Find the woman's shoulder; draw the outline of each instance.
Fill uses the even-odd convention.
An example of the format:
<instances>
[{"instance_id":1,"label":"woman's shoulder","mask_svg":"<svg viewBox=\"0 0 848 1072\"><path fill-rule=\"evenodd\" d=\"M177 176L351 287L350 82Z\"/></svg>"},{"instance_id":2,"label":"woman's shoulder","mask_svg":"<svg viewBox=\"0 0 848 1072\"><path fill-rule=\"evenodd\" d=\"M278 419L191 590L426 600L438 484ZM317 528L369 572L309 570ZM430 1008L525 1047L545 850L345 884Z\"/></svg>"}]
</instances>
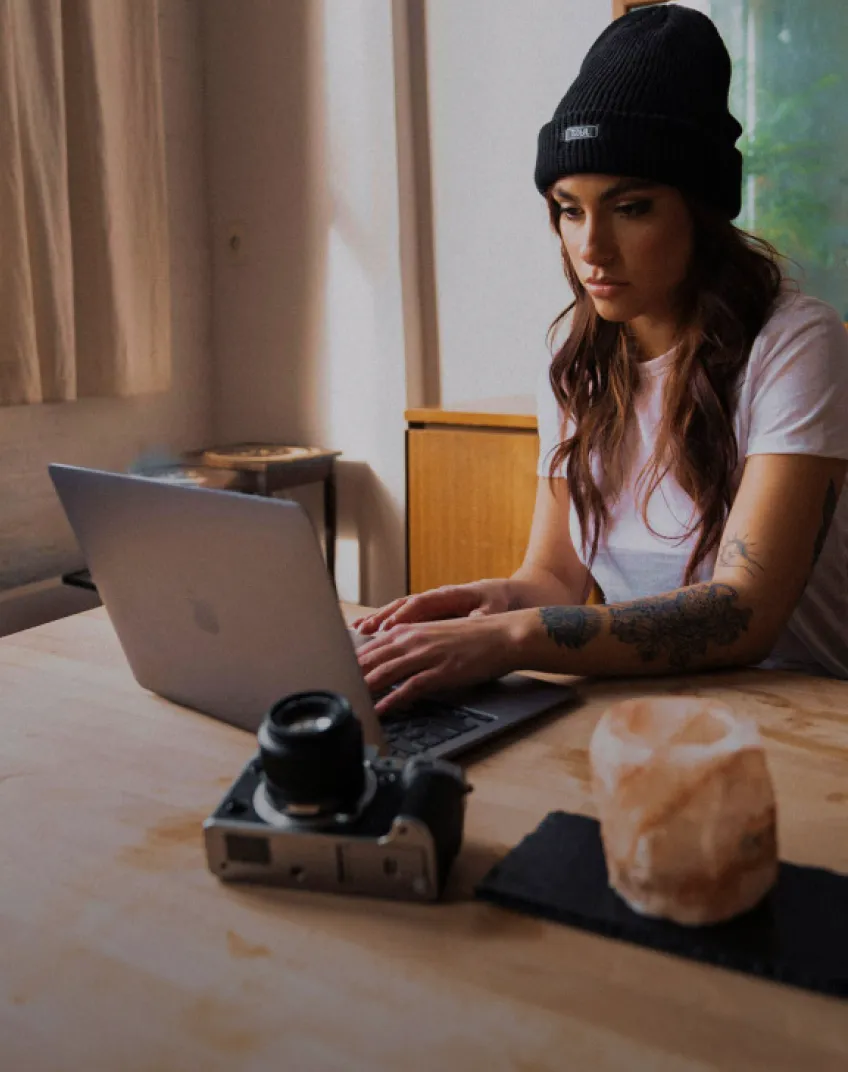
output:
<instances>
[{"instance_id":1,"label":"woman's shoulder","mask_svg":"<svg viewBox=\"0 0 848 1072\"><path fill-rule=\"evenodd\" d=\"M817 353L826 361L848 362L848 332L838 311L825 301L804 293L789 284L784 284L767 319L756 338L750 354L748 373L753 376L761 366L790 361L803 355L812 356Z\"/></svg>"},{"instance_id":2,"label":"woman's shoulder","mask_svg":"<svg viewBox=\"0 0 848 1072\"><path fill-rule=\"evenodd\" d=\"M833 306L820 299L804 293L789 283L784 283L772 308L758 336L758 340L773 340L799 331L820 326L828 329L839 328L844 330L843 319Z\"/></svg>"},{"instance_id":3,"label":"woman's shoulder","mask_svg":"<svg viewBox=\"0 0 848 1072\"><path fill-rule=\"evenodd\" d=\"M848 458L848 430L844 418L848 401L848 332L835 308L819 299L785 288L753 347L738 398L737 431L746 454L815 454L825 457Z\"/></svg>"}]
</instances>

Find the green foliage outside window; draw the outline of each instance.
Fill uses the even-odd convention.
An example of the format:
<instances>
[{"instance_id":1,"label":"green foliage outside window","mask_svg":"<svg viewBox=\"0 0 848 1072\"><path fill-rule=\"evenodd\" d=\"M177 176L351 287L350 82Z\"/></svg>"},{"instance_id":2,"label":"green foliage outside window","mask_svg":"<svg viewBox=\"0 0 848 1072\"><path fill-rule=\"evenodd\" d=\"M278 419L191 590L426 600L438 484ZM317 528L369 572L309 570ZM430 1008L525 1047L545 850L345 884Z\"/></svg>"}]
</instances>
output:
<instances>
[{"instance_id":1,"label":"green foliage outside window","mask_svg":"<svg viewBox=\"0 0 848 1072\"><path fill-rule=\"evenodd\" d=\"M746 131L738 144L745 160L743 209L738 225L771 241L792 262L786 266L805 291L831 302L848 321L848 80L843 73L848 47L848 2L840 0L684 0L713 18L726 43L734 64L730 106Z\"/></svg>"}]
</instances>

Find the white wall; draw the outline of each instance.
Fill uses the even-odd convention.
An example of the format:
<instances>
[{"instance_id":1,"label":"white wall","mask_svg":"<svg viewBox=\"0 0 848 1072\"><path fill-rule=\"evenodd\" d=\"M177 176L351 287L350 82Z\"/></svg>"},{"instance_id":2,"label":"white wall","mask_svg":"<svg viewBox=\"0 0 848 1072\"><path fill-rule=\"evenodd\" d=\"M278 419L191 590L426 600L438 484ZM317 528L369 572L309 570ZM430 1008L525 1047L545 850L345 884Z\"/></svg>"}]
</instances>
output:
<instances>
[{"instance_id":1,"label":"white wall","mask_svg":"<svg viewBox=\"0 0 848 1072\"><path fill-rule=\"evenodd\" d=\"M342 598L379 603L400 593L404 582L403 540L405 361L401 287L391 11L389 0L316 0L281 3L277 0L207 0L204 10L208 184L213 245L213 333L216 437L226 441L253 439L324 446L344 452L339 467L339 591ZM321 522L317 494L301 496ZM237 235L238 252L229 244Z\"/></svg>"},{"instance_id":2,"label":"white wall","mask_svg":"<svg viewBox=\"0 0 848 1072\"><path fill-rule=\"evenodd\" d=\"M545 205L533 182L537 136L576 75L585 52L611 19L611 0L427 0L427 40L438 323L443 404L449 405L482 397L532 393L539 368L546 359L545 334L551 322L570 300L555 239L549 227Z\"/></svg>"},{"instance_id":3,"label":"white wall","mask_svg":"<svg viewBox=\"0 0 848 1072\"><path fill-rule=\"evenodd\" d=\"M409 222L423 218L398 197L398 128L402 173L409 115L395 113L392 20L407 0L160 0L173 286L174 385L166 396L0 409L0 589L58 573L79 560L44 471L49 460L123 468L142 450L250 438L316 443L340 449L340 594L379 603L400 593L404 581L404 407L419 402L419 385L404 364L417 345L408 303L405 335L401 240L410 245ZM556 248L532 182L536 135L569 85L588 46L611 17L607 0L427 0L425 12L441 397L448 404L501 394L530 393L542 359L546 326L567 300ZM207 183L212 257L212 323L210 336L210 254L206 218ZM319 496L310 490L301 496L320 522ZM237 253L228 244L234 228L240 243Z\"/></svg>"},{"instance_id":4,"label":"white wall","mask_svg":"<svg viewBox=\"0 0 848 1072\"><path fill-rule=\"evenodd\" d=\"M177 450L206 444L211 431L210 364L208 319L209 269L202 143L202 90L199 27L200 0L161 0L160 25L167 161L172 287L173 385L167 394L122 400L94 399L59 404L0 407L0 590L54 575L80 564L80 557L45 471L50 461L123 469L142 451L157 448Z\"/></svg>"},{"instance_id":5,"label":"white wall","mask_svg":"<svg viewBox=\"0 0 848 1072\"><path fill-rule=\"evenodd\" d=\"M213 335L216 437L223 440L264 439L341 449L339 591L343 598L380 604L404 591L404 407L420 403L423 377L410 356L421 352L421 329L410 303L410 231L427 213L410 212L409 192L429 185L409 180L410 102L404 95L403 47L395 49L402 92L396 93L392 34L404 26L405 0L206 0L204 7L207 169L213 249ZM609 3L586 0L428 0L425 10L429 94L436 284L441 399L445 404L501 394L530 394L545 355L545 329L568 300L556 244L532 181L537 133L567 89L588 46L610 18ZM299 494L321 525L318 494Z\"/></svg>"}]
</instances>

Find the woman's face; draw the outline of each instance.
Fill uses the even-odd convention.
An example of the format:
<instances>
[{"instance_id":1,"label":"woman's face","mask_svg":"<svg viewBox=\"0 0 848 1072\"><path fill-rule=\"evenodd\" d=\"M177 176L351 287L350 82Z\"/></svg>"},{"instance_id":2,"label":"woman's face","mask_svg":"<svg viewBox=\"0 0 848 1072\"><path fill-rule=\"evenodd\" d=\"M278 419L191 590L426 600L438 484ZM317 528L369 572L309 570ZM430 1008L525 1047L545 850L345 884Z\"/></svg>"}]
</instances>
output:
<instances>
[{"instance_id":1,"label":"woman's face","mask_svg":"<svg viewBox=\"0 0 848 1072\"><path fill-rule=\"evenodd\" d=\"M691 214L681 193L672 187L635 179L601 175L574 175L556 181L551 192L560 209L559 228L564 247L573 267L603 320L629 323L642 318L654 323L675 323L675 295L687 272L693 245Z\"/></svg>"}]
</instances>

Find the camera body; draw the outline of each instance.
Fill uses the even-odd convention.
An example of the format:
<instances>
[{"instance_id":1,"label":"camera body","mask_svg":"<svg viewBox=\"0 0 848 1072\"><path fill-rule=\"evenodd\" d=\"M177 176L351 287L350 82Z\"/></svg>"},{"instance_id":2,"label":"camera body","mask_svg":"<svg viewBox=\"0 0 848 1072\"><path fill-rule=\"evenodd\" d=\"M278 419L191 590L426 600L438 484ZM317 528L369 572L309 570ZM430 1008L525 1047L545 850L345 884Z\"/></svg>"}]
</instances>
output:
<instances>
[{"instance_id":1,"label":"camera body","mask_svg":"<svg viewBox=\"0 0 848 1072\"><path fill-rule=\"evenodd\" d=\"M342 713L349 731L351 718L359 735L358 749L347 741L342 752L347 772L334 768L330 737L319 707L325 696L346 707L344 699L314 692L287 698L274 706L259 731L260 752L243 770L214 813L203 823L209 869L222 880L266 883L323 892L351 893L411 900L435 900L441 895L451 865L461 846L467 786L462 769L444 761L420 756L405 760L364 756L359 725L350 709ZM289 767L276 767L275 742L273 712L282 705L297 706L300 702L299 739L290 725L282 727L295 747ZM350 791L335 799L328 790L351 773L351 760L358 765ZM306 779L310 769L331 779L321 788ZM306 695L312 705L308 718L301 716ZM312 755L304 752L305 743L319 746ZM292 789L293 777L303 777L302 784Z\"/></svg>"}]
</instances>

